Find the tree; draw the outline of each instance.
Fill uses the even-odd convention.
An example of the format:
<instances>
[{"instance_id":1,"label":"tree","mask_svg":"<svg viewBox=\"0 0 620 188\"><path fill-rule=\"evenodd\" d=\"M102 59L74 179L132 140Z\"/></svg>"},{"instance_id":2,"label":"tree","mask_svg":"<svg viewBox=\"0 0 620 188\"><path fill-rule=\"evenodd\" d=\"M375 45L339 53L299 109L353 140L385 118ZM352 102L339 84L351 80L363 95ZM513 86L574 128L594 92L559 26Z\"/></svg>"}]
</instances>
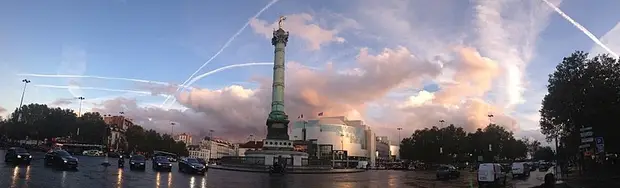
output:
<instances>
[{"instance_id":1,"label":"tree","mask_svg":"<svg viewBox=\"0 0 620 188\"><path fill-rule=\"evenodd\" d=\"M29 104L17 109L11 114L7 120L0 120L0 134L9 138L19 140L28 138L31 139L41 140L45 138L68 137L74 140L82 143L86 143L107 145L107 138L111 135L110 126L107 126L102 116L96 112L88 112L79 117L70 109L50 108L48 106L39 104ZM164 150L176 153L182 156L188 154L185 144L174 141L170 135L161 135L153 130L149 130L145 131L141 126L136 125L128 128L125 132L126 140L130 151L141 151L150 153L154 150ZM120 145L124 145L125 141L121 141Z\"/></svg>"},{"instance_id":2,"label":"tree","mask_svg":"<svg viewBox=\"0 0 620 188\"><path fill-rule=\"evenodd\" d=\"M547 146L546 147L542 147L535 152L533 156L533 157L535 160L539 160L552 161L554 158L555 154L551 147Z\"/></svg>"},{"instance_id":3,"label":"tree","mask_svg":"<svg viewBox=\"0 0 620 188\"><path fill-rule=\"evenodd\" d=\"M542 133L546 135L548 140L558 138L566 149L565 154L574 155L579 152L580 138L580 127L592 127L595 135L605 138L605 150L609 152L619 152L620 148L617 145L620 140L612 134L620 130L619 126L609 126L610 122L619 122L620 116L615 115L620 112L620 64L617 60L606 55L601 55L588 59L588 53L578 51L563 59L554 72L549 77L547 89L549 93L543 98L540 124Z\"/></svg>"},{"instance_id":4,"label":"tree","mask_svg":"<svg viewBox=\"0 0 620 188\"><path fill-rule=\"evenodd\" d=\"M474 161L478 156L482 156L486 160L491 160L495 158L510 159L525 158L527 155L527 146L525 141L515 139L512 132L506 131L503 127L492 124L483 129L478 129L473 133L466 133L462 128L452 125L440 129L436 127L427 128L415 131L411 137L403 139L400 150L401 158L412 160L418 160L433 163L447 163L469 161ZM488 149L491 145L491 150Z\"/></svg>"}]
</instances>

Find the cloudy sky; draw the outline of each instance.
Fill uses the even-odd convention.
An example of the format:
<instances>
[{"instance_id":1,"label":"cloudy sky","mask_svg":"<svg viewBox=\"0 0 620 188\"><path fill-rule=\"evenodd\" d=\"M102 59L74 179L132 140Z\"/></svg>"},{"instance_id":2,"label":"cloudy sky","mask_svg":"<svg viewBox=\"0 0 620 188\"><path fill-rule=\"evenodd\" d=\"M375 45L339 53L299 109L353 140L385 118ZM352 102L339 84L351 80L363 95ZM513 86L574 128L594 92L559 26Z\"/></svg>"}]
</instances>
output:
<instances>
[{"instance_id":1,"label":"cloudy sky","mask_svg":"<svg viewBox=\"0 0 620 188\"><path fill-rule=\"evenodd\" d=\"M39 103L78 110L79 102L76 97L85 97L82 110L114 115L122 112L143 126L165 132L170 132L170 122L176 122L175 131L203 135L213 129L218 136L240 141L250 134L265 136L265 122L270 102L273 53L270 38L279 15L288 16L284 26L290 33L286 61L286 111L293 120L302 113L308 119L323 111L326 117L344 115L352 119L362 119L379 134L395 137L397 127L402 127L404 136L421 127L440 126L440 120L473 130L492 121L508 128L518 135L542 139L538 129L538 110L546 89L547 76L564 57L576 50L598 53L620 53L620 16L617 12L620 2L615 0L548 0L567 15L563 16L542 0L323 0L313 1L291 0L167 1L119 0L97 1L35 1L3 1L0 10L0 115L5 116L19 105L24 79L32 80L27 86L24 103ZM490 121L487 114L495 115Z\"/></svg>"}]
</instances>

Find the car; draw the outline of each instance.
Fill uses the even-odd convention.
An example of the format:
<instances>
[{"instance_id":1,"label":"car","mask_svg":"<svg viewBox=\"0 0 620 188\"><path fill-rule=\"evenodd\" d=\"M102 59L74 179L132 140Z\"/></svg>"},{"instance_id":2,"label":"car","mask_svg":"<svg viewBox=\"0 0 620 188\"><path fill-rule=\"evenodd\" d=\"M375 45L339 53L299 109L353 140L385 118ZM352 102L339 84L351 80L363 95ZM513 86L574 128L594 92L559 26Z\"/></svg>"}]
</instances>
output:
<instances>
[{"instance_id":1,"label":"car","mask_svg":"<svg viewBox=\"0 0 620 188\"><path fill-rule=\"evenodd\" d=\"M200 164L202 164L206 166L207 166L207 164L206 160L205 160L201 158L196 158L196 160L198 160Z\"/></svg>"},{"instance_id":2,"label":"car","mask_svg":"<svg viewBox=\"0 0 620 188\"><path fill-rule=\"evenodd\" d=\"M67 152L63 150L53 150L45 154L44 160L44 164L48 166L52 166L61 168L72 169L77 169L78 165L78 159L72 156Z\"/></svg>"},{"instance_id":3,"label":"car","mask_svg":"<svg viewBox=\"0 0 620 188\"><path fill-rule=\"evenodd\" d=\"M506 175L502 170L502 165L501 165L497 163L480 163L478 169L477 176L477 180L480 187L485 187L488 185L500 185L498 184L506 185Z\"/></svg>"},{"instance_id":4,"label":"car","mask_svg":"<svg viewBox=\"0 0 620 188\"><path fill-rule=\"evenodd\" d=\"M20 147L11 147L6 151L5 158L5 162L8 163L21 164L25 164L29 165L31 163L32 157L29 152L25 149Z\"/></svg>"},{"instance_id":5,"label":"car","mask_svg":"<svg viewBox=\"0 0 620 188\"><path fill-rule=\"evenodd\" d=\"M130 166L130 170L138 169L139 170L145 170L146 158L142 155L134 155L130 157L130 162L129 160Z\"/></svg>"},{"instance_id":6,"label":"car","mask_svg":"<svg viewBox=\"0 0 620 188\"><path fill-rule=\"evenodd\" d=\"M460 172L454 166L450 165L442 165L437 168L436 175L437 179L444 179L459 178L460 176Z\"/></svg>"},{"instance_id":7,"label":"car","mask_svg":"<svg viewBox=\"0 0 620 188\"><path fill-rule=\"evenodd\" d=\"M168 159L167 157L161 156L157 156L153 158L152 165L152 169L156 171L166 171L170 172L172 169L172 164Z\"/></svg>"},{"instance_id":8,"label":"car","mask_svg":"<svg viewBox=\"0 0 620 188\"><path fill-rule=\"evenodd\" d=\"M180 160L178 164L178 170L181 172L190 173L205 174L207 170L206 166L202 164L195 158L183 158L185 159Z\"/></svg>"},{"instance_id":9,"label":"car","mask_svg":"<svg viewBox=\"0 0 620 188\"><path fill-rule=\"evenodd\" d=\"M523 177L529 177L530 175L530 166L528 163L524 162L514 162L512 165L511 171L513 178L518 176Z\"/></svg>"}]
</instances>

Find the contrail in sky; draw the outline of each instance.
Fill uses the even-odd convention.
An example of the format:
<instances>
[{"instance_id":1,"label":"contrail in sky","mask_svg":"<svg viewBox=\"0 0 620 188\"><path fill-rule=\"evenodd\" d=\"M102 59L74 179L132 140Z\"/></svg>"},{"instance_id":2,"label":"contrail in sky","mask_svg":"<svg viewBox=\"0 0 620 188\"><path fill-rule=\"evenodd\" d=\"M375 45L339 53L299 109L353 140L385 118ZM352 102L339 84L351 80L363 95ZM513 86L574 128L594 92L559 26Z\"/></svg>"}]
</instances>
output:
<instances>
[{"instance_id":1,"label":"contrail in sky","mask_svg":"<svg viewBox=\"0 0 620 188\"><path fill-rule=\"evenodd\" d=\"M239 29L234 35L230 37L226 43L221 47L218 52L217 52L210 58L192 74L180 85L186 85L190 80L193 77L199 72L208 64L221 53L224 49L228 47L233 40L244 31L246 27L250 24L251 20L252 20L260 16L260 15L274 4L280 0L273 0L269 3L258 12L245 23L242 28ZM170 101L170 96L164 100L164 101L161 106L163 106L169 99ZM176 91L177 93L181 88L182 87L178 87Z\"/></svg>"},{"instance_id":2,"label":"contrail in sky","mask_svg":"<svg viewBox=\"0 0 620 188\"><path fill-rule=\"evenodd\" d=\"M551 3L547 0L542 0L553 9L560 15L565 19L576 27L591 39L591 40L604 49L615 58L618 58L619 56L604 44L594 35L588 30L569 16L556 6Z\"/></svg>"},{"instance_id":3,"label":"contrail in sky","mask_svg":"<svg viewBox=\"0 0 620 188\"><path fill-rule=\"evenodd\" d=\"M237 67L256 66L263 65L273 65L273 63L269 62L260 62L256 63L251 63L235 64L222 67L216 69L200 75L193 78L186 84L183 85L191 85L197 81L212 74L228 69L234 68ZM172 105L176 100L176 98L173 98L172 102L169 104ZM165 105L166 101L163 102L160 107L164 107L162 106ZM171 95L167 96L170 97L171 97Z\"/></svg>"},{"instance_id":4,"label":"contrail in sky","mask_svg":"<svg viewBox=\"0 0 620 188\"><path fill-rule=\"evenodd\" d=\"M104 91L119 92L133 93L140 94L151 95L152 93L153 92L143 91L130 90L118 89L112 89L106 88L92 87L72 86L54 85L36 84L32 86L39 87L49 88L64 89L75 89L94 90ZM160 94L160 96L167 96L169 95L164 95Z\"/></svg>"},{"instance_id":5,"label":"contrail in sky","mask_svg":"<svg viewBox=\"0 0 620 188\"><path fill-rule=\"evenodd\" d=\"M26 73L22 74L18 74L16 75L23 76L37 77L56 78L92 78L97 79L114 80L129 81L133 82L146 83L152 84L167 85L173 85L173 84L165 82L147 80L139 79L126 78L112 77L97 76L87 75L72 75L62 74L64 75L56 74L33 74ZM179 85L179 87L181 87L190 88L183 85Z\"/></svg>"}]
</instances>

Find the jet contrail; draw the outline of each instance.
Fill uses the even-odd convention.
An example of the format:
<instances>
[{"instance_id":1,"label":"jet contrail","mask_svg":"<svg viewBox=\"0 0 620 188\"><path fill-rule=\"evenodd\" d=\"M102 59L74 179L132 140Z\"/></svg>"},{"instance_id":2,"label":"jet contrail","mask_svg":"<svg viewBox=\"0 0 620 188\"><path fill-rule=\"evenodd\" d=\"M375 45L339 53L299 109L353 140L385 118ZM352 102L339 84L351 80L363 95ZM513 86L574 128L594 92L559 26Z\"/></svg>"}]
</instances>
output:
<instances>
[{"instance_id":1,"label":"jet contrail","mask_svg":"<svg viewBox=\"0 0 620 188\"><path fill-rule=\"evenodd\" d=\"M543 1L553 9L560 15L576 27L591 39L591 40L604 49L609 53L615 58L618 58L619 56L604 44L594 35L588 30L569 16L556 6L548 1L549 0L541 0Z\"/></svg>"},{"instance_id":2,"label":"jet contrail","mask_svg":"<svg viewBox=\"0 0 620 188\"><path fill-rule=\"evenodd\" d=\"M119 89L100 88L96 87L92 87L72 86L52 85L38 84L36 84L32 86L39 87L49 88L66 89L76 89L93 90L106 91L117 92L121 92L134 93L139 94L152 95L152 92L144 91L129 90ZM167 96L169 95L158 94L161 96Z\"/></svg>"},{"instance_id":3,"label":"jet contrail","mask_svg":"<svg viewBox=\"0 0 620 188\"><path fill-rule=\"evenodd\" d=\"M173 85L173 84L165 82L147 80L139 79L126 78L114 77L94 76L90 75L72 75L62 74L64 75L56 74L33 74L25 73L23 74L16 74L19 76L39 77L54 78L92 78L97 79L114 80L129 81L133 82L146 83L152 84L167 85ZM190 88L183 85L179 85L179 87Z\"/></svg>"},{"instance_id":4,"label":"jet contrail","mask_svg":"<svg viewBox=\"0 0 620 188\"><path fill-rule=\"evenodd\" d=\"M251 63L235 64L222 67L216 69L203 74L195 77L190 80L187 84L183 84L186 85L191 85L197 81L212 74L228 69L238 67L254 66L265 65L273 65L273 63L269 62L259 62L257 63ZM172 105L176 100L176 98L173 98L172 102L169 104ZM166 101L163 102L160 107L164 107L162 106L165 105ZM171 95L167 96L170 97L171 97Z\"/></svg>"},{"instance_id":5,"label":"jet contrail","mask_svg":"<svg viewBox=\"0 0 620 188\"><path fill-rule=\"evenodd\" d=\"M269 3L258 12L245 23L242 28L239 29L234 35L230 37L226 43L220 48L218 52L217 52L210 58L192 74L180 85L186 85L190 80L193 77L199 72L208 64L221 53L224 49L228 47L233 40L244 31L247 26L249 25L252 20L260 16L260 15L274 4L280 0L273 0ZM170 97L167 97L162 104L162 107L169 99L170 101ZM178 87L176 91L177 93L181 88L182 87Z\"/></svg>"}]
</instances>

